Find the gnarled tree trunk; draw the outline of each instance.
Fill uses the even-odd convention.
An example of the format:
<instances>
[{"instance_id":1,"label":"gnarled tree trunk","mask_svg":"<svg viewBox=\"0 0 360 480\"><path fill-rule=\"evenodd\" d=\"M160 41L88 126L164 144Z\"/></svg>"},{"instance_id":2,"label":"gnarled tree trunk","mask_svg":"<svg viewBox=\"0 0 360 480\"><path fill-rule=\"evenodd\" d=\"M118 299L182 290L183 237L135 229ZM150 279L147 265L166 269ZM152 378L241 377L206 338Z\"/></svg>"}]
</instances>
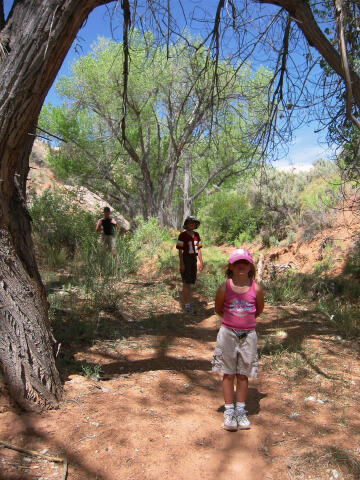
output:
<instances>
[{"instance_id":1,"label":"gnarled tree trunk","mask_svg":"<svg viewBox=\"0 0 360 480\"><path fill-rule=\"evenodd\" d=\"M34 138L35 128L40 110L46 95L76 34L92 9L97 6L109 2L101 0L16 0L7 20L0 18L0 128L0 363L13 397L24 409L33 410L55 407L61 397L62 387L55 364L53 352L54 343L48 318L48 304L36 263L31 235L31 220L26 208L26 183L29 167L29 158Z\"/></svg>"}]
</instances>

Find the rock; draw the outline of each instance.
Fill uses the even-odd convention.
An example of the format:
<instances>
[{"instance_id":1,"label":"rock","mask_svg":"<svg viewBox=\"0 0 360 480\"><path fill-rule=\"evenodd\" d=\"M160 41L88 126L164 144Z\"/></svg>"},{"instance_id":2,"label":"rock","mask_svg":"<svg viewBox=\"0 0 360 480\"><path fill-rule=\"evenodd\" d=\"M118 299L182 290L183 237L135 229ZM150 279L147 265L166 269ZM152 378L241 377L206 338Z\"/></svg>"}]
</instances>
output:
<instances>
[{"instance_id":1,"label":"rock","mask_svg":"<svg viewBox=\"0 0 360 480\"><path fill-rule=\"evenodd\" d=\"M333 469L335 470L332 470L331 475L334 480L337 480L339 477L339 472L338 474L337 470Z\"/></svg>"},{"instance_id":2,"label":"rock","mask_svg":"<svg viewBox=\"0 0 360 480\"><path fill-rule=\"evenodd\" d=\"M303 400L306 402L313 402L315 401L315 397L311 396L307 397Z\"/></svg>"}]
</instances>

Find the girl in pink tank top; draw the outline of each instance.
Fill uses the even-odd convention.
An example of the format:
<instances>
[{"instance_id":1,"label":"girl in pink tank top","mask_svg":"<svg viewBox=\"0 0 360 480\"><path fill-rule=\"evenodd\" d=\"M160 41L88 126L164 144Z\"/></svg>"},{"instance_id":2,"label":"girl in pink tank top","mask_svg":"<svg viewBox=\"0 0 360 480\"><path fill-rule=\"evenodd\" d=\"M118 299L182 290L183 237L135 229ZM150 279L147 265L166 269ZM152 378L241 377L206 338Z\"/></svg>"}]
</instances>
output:
<instances>
[{"instance_id":1,"label":"girl in pink tank top","mask_svg":"<svg viewBox=\"0 0 360 480\"><path fill-rule=\"evenodd\" d=\"M257 338L255 330L256 322L256 317L262 313L264 306L264 298L261 286L254 282L255 274L255 268L253 258L246 249L237 249L232 251L229 257L227 274L228 279L217 291L215 302L215 313L222 318L222 324L217 337L216 346L212 362L212 370L224 373L222 382L225 407L223 428L231 431L250 428L250 423L246 416L245 404L248 388L248 377L257 377ZM236 408L233 403L235 377L236 379Z\"/></svg>"}]
</instances>

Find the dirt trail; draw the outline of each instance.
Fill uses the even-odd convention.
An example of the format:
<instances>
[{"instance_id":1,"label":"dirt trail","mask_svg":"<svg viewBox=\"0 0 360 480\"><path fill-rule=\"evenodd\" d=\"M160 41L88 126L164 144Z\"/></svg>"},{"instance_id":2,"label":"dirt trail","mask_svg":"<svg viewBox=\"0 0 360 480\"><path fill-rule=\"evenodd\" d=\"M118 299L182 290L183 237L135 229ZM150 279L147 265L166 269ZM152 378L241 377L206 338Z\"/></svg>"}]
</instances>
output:
<instances>
[{"instance_id":1,"label":"dirt trail","mask_svg":"<svg viewBox=\"0 0 360 480\"><path fill-rule=\"evenodd\" d=\"M259 325L260 345L270 335L285 332L296 341L307 361L293 370L284 357L279 369L270 370L267 357L262 358L259 378L250 382L247 406L252 427L250 431L227 432L221 429L223 402L219 375L211 372L210 360L213 352L218 325L209 308L197 317L185 317L180 313L175 313L165 329L153 336L136 330L118 346L99 344L78 350L75 356L80 361L102 362L103 378L97 382L69 371L65 380L65 399L58 410L35 414L24 414L8 403L4 396L0 408L0 439L38 451L48 450L51 454L67 456L69 463L68 480L99 479L103 480L132 479L221 480L231 478L239 480L284 480L306 478L331 479L331 469L337 468L339 479L356 478L356 448L360 443L360 426L357 413L358 397L359 359L350 342L336 341L336 335L311 312L300 307L282 308L268 307ZM62 466L3 449L0 453L1 479L15 480L62 478ZM335 424L341 415L344 402L337 404L330 397L340 378L337 371L340 357L343 389L337 396L347 395L346 422L343 426ZM321 464L309 460L312 454L323 458L331 447L337 449L350 460L335 464L332 457L326 457ZM309 405L303 399L313 394L317 398ZM298 375L304 367L309 368L308 375ZM326 396L328 403L320 404L317 400ZM344 370L341 365L351 363L351 370ZM315 342L311 348L303 347L307 342ZM321 359L311 356L315 350ZM346 386L356 382L352 389Z\"/></svg>"}]
</instances>

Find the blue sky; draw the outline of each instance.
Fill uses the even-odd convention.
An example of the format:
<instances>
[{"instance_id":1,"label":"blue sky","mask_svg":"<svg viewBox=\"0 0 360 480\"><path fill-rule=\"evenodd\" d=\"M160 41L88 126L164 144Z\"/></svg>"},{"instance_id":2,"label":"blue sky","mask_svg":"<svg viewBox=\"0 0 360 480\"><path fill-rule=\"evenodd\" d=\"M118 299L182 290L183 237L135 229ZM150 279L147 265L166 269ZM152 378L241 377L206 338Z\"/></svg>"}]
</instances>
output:
<instances>
[{"instance_id":1,"label":"blue sky","mask_svg":"<svg viewBox=\"0 0 360 480\"><path fill-rule=\"evenodd\" d=\"M295 132L293 141L289 146L289 151L285 158L280 158L274 165L279 168L284 169L291 168L295 166L301 169L307 168L316 160L321 157L324 158L331 156L325 144L324 134L315 134L316 125L312 124L311 126L304 126ZM58 74L58 77L69 74L72 62L78 58L78 53L83 54L87 54L90 50L92 44L96 41L98 37L110 37L110 31L109 22L106 15L106 6L100 6L91 12L86 23L78 33L77 38L68 53ZM54 104L59 104L54 85L53 85L48 94L45 103L49 101ZM7 14L13 2L9 0L4 1L5 16ZM121 37L121 30L116 33Z\"/></svg>"}]
</instances>

